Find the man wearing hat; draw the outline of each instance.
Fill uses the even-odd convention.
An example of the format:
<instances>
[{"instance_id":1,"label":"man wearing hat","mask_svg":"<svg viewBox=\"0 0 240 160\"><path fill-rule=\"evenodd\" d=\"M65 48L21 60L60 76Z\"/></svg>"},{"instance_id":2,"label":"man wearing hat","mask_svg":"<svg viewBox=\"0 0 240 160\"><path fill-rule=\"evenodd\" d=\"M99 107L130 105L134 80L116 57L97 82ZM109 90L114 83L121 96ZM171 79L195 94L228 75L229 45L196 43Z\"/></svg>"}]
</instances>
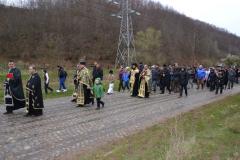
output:
<instances>
[{"instance_id":1,"label":"man wearing hat","mask_svg":"<svg viewBox=\"0 0 240 160\"><path fill-rule=\"evenodd\" d=\"M78 64L77 79L78 84L77 93L77 105L79 106L83 106L90 103L93 103L94 101L92 93L92 82L90 76L89 70L86 68L86 64L85 60L81 59L79 65Z\"/></svg>"}]
</instances>

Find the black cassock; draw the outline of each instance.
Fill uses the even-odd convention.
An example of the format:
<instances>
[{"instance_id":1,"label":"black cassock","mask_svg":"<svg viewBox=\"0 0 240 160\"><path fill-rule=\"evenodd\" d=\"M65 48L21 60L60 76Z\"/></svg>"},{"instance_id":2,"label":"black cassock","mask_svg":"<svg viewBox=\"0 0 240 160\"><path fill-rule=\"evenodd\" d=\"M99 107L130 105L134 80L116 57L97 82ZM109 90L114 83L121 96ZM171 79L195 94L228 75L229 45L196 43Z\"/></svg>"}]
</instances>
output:
<instances>
[{"instance_id":1,"label":"black cassock","mask_svg":"<svg viewBox=\"0 0 240 160\"><path fill-rule=\"evenodd\" d=\"M25 99L23 89L22 81L21 77L21 73L19 69L15 68L13 68L7 73L11 73L13 74L13 78L8 80L6 80L5 85L5 95L7 94L11 96L13 104L11 105L9 105L9 103L5 101L6 103L6 108L7 112L11 112L18 109L26 107L25 106Z\"/></svg>"},{"instance_id":2,"label":"black cassock","mask_svg":"<svg viewBox=\"0 0 240 160\"><path fill-rule=\"evenodd\" d=\"M140 73L135 73L135 80L133 86L132 96L134 97L138 96L139 90L139 79Z\"/></svg>"},{"instance_id":3,"label":"black cassock","mask_svg":"<svg viewBox=\"0 0 240 160\"><path fill-rule=\"evenodd\" d=\"M30 78L27 83L27 111L29 115L42 115L42 111L44 107L43 100L41 84L41 79L37 72L30 77Z\"/></svg>"}]
</instances>

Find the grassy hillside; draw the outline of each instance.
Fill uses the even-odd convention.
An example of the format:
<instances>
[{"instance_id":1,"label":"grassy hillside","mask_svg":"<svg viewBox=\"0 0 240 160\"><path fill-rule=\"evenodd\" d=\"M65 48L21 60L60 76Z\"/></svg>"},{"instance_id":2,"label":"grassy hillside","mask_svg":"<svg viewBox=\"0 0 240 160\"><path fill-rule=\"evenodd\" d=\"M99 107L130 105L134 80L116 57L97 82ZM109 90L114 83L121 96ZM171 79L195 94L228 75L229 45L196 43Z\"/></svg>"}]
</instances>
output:
<instances>
[{"instance_id":1,"label":"grassy hillside","mask_svg":"<svg viewBox=\"0 0 240 160\"><path fill-rule=\"evenodd\" d=\"M113 13L117 13L120 8L110 3L106 3L106 0L58 0L52 1L34 0L26 0L21 2L22 6L13 7L0 5L0 17L1 21L0 28L0 58L15 58L27 62L32 61L55 65L63 63L75 62L84 57L89 60L96 60L104 63L113 64L115 60L117 49L120 23L120 19L109 16ZM185 64L193 64L202 63L211 65L220 59L225 57L229 54L240 55L240 38L223 29L185 16L168 7L164 7L159 3L146 0L131 0L132 8L140 12L142 16L132 16L138 61L156 63L172 63L177 62Z\"/></svg>"}]
</instances>

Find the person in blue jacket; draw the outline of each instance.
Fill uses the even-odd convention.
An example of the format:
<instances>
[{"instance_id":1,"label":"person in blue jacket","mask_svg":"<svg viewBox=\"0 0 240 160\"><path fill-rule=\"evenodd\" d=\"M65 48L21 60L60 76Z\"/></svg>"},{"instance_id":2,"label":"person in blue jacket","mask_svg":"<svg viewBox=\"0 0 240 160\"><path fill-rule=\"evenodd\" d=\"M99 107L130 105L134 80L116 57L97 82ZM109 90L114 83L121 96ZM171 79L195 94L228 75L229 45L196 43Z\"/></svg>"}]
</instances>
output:
<instances>
[{"instance_id":1,"label":"person in blue jacket","mask_svg":"<svg viewBox=\"0 0 240 160\"><path fill-rule=\"evenodd\" d=\"M196 74L197 84L197 89L201 88L200 87L200 85L203 90L204 88L204 82L206 74L206 72L202 65L200 65L197 70Z\"/></svg>"},{"instance_id":2,"label":"person in blue jacket","mask_svg":"<svg viewBox=\"0 0 240 160\"><path fill-rule=\"evenodd\" d=\"M126 87L129 91L130 90L129 86L130 74L128 70L130 68L126 67L123 72L122 77L123 87L123 91L125 91Z\"/></svg>"}]
</instances>

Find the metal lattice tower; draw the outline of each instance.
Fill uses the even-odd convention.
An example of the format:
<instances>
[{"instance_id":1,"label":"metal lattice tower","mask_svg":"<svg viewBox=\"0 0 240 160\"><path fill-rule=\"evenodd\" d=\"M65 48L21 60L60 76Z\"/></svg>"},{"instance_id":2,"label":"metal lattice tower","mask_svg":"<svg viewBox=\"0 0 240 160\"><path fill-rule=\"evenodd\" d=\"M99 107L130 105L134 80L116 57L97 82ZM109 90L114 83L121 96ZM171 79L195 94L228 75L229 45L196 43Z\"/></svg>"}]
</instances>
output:
<instances>
[{"instance_id":1,"label":"metal lattice tower","mask_svg":"<svg viewBox=\"0 0 240 160\"><path fill-rule=\"evenodd\" d=\"M121 9L120 13L111 15L121 18L121 22L119 38L117 53L117 55L115 63L115 67L120 66L125 66L123 67L130 66L132 62L136 62L136 55L134 41L133 27L132 20L132 14L136 14L139 15L141 14L131 9L131 5L129 1L130 0L122 0L116 1L117 0L113 1L115 4L120 4L121 8Z\"/></svg>"}]
</instances>

